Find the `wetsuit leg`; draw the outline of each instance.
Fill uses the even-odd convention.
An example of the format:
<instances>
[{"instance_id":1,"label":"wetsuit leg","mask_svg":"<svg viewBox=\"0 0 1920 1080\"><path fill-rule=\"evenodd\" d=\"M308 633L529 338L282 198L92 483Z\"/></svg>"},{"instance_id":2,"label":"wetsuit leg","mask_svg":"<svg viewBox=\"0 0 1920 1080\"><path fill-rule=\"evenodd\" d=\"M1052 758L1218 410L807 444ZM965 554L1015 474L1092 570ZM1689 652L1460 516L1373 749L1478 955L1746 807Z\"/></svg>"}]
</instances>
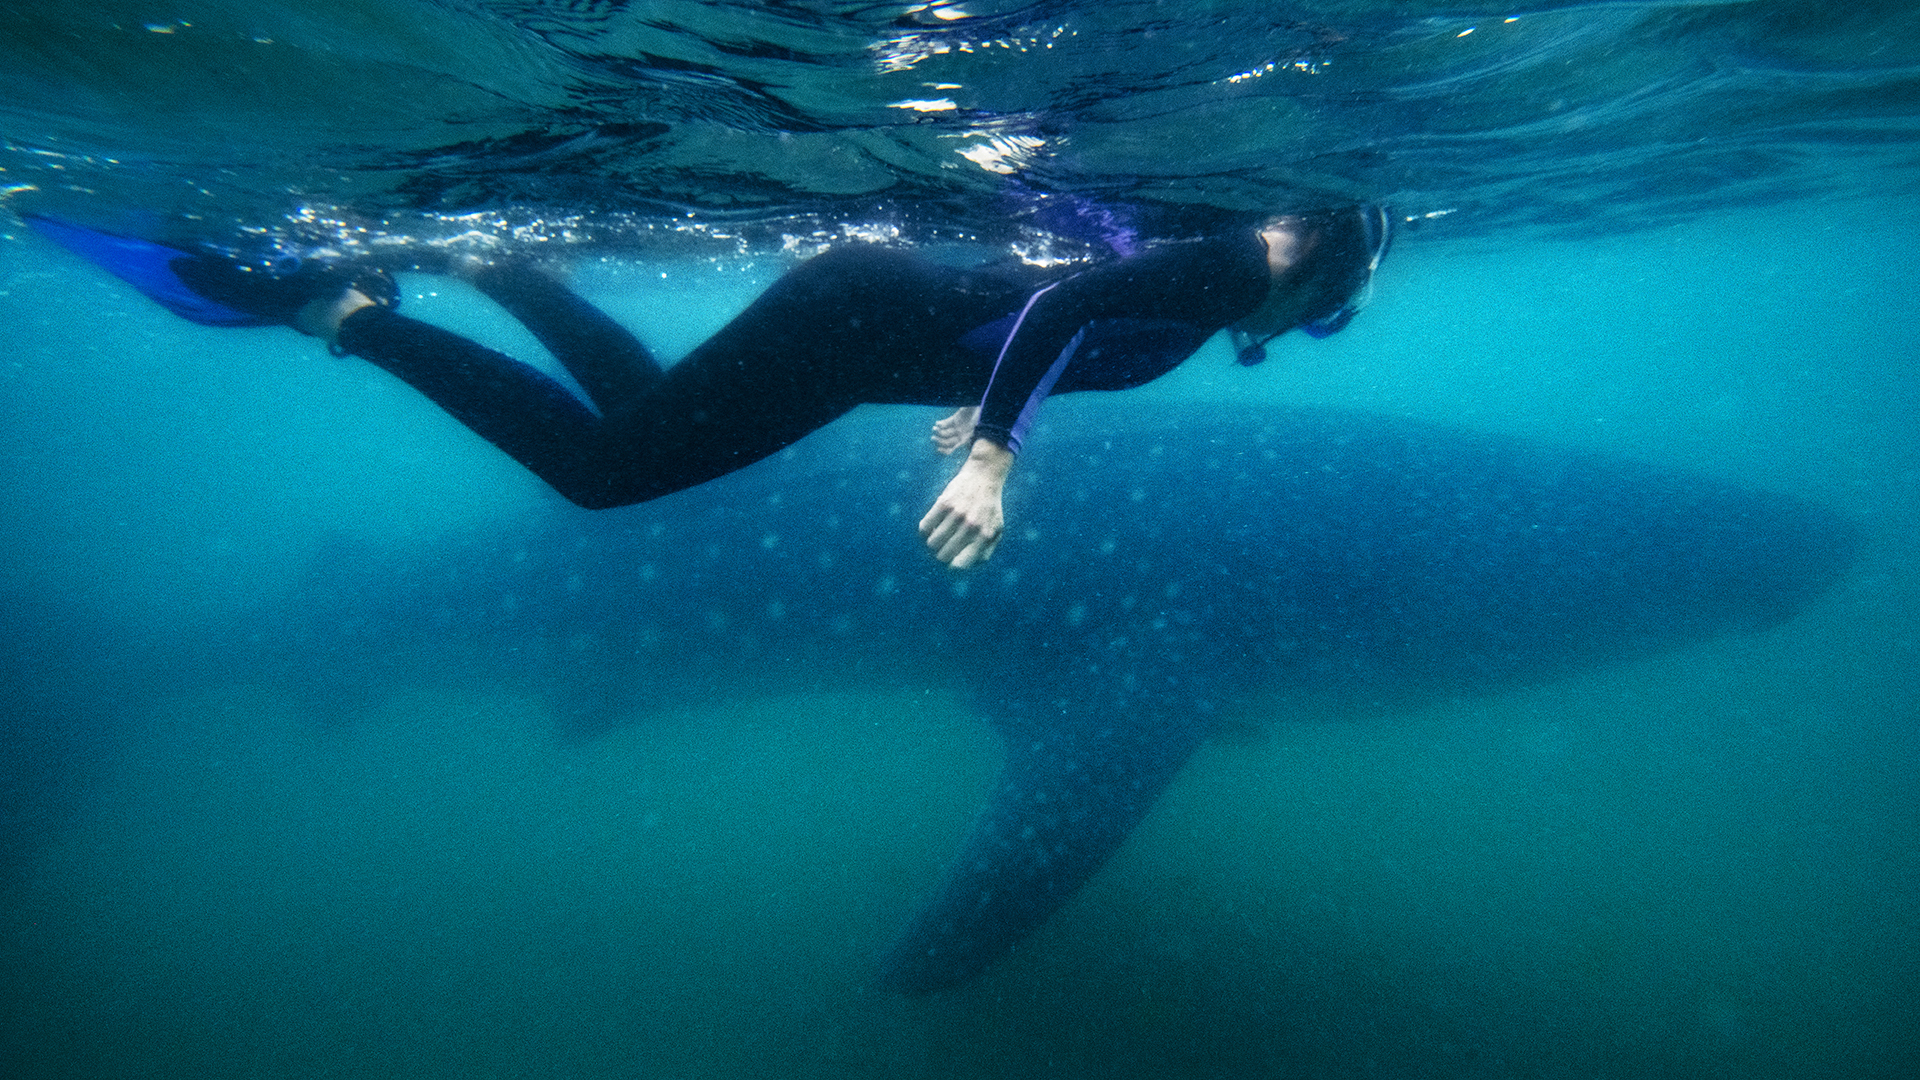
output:
<instances>
[{"instance_id":1,"label":"wetsuit leg","mask_svg":"<svg viewBox=\"0 0 1920 1080\"><path fill-rule=\"evenodd\" d=\"M835 249L800 265L765 290L750 306L667 371L651 392L602 410L609 449L599 491L619 502L638 502L714 479L779 451L863 403L959 404L977 398L986 373L984 362L960 351L957 341L1005 297L974 295L972 275L893 250L862 245Z\"/></svg>"},{"instance_id":2,"label":"wetsuit leg","mask_svg":"<svg viewBox=\"0 0 1920 1080\"><path fill-rule=\"evenodd\" d=\"M629 400L647 391L663 372L649 350L623 326L547 274L523 262L509 261L487 266L471 279L473 285L530 330L575 378L597 406Z\"/></svg>"},{"instance_id":3,"label":"wetsuit leg","mask_svg":"<svg viewBox=\"0 0 1920 1080\"><path fill-rule=\"evenodd\" d=\"M570 391L537 369L444 329L403 316L385 307L368 307L344 320L338 338L340 348L369 360L403 379L454 417L576 502L583 501L569 488L578 470L579 448L595 443L602 421Z\"/></svg>"},{"instance_id":4,"label":"wetsuit leg","mask_svg":"<svg viewBox=\"0 0 1920 1080\"><path fill-rule=\"evenodd\" d=\"M649 378L643 365L586 362L586 353L553 349L593 394L598 416L537 370L466 339L380 308L362 309L343 323L339 344L400 376L581 506L601 508L645 501L716 478L777 452L863 402L959 403L977 395L986 373L954 345L963 334L1004 307L1003 289L976 287L973 276L884 248L840 248L803 264L774 284L729 324L664 374ZM571 303L548 308L530 292L523 295L535 323L553 328L556 313L584 303L553 284Z\"/></svg>"}]
</instances>

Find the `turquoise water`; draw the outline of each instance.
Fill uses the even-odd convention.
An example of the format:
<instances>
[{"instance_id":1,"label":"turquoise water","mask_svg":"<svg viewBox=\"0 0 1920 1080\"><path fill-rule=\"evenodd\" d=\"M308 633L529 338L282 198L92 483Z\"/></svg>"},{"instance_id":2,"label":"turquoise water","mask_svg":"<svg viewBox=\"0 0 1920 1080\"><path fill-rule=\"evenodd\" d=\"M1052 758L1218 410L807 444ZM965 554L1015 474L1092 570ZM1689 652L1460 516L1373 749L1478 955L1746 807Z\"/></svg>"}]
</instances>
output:
<instances>
[{"instance_id":1,"label":"turquoise water","mask_svg":"<svg viewBox=\"0 0 1920 1080\"><path fill-rule=\"evenodd\" d=\"M1248 372L1214 356L1116 404L1115 417L1177 398L1330 402L1584 444L1810 496L1866 523L1870 552L1840 589L1789 625L1517 691L1335 718L1298 714L1283 697L1247 709L1193 764L1122 854L1020 953L960 993L907 1002L868 989L872 963L948 856L994 766L993 741L940 679L768 697L747 689L629 717L610 735L567 738L553 698L470 671L397 670L335 716L247 670L148 670L142 643L226 624L252 600L292 588L303 562L347 535L398 547L540 503L536 485L402 390L283 331L214 332L181 324L45 246L17 237L4 246L4 318L25 333L8 359L7 590L51 612L24 642L15 781L5 936L9 1074L24 1076L1448 1075L1900 1076L1915 1059L1908 1005L1915 975L1916 543L1912 270L1875 257L1920 238L1911 208L1865 203L1711 219L1603 242L1413 247L1353 331ZM637 317L710 322L752 293L750 273L602 266L581 276ZM419 308L481 321L466 298L422 295Z\"/></svg>"},{"instance_id":2,"label":"turquoise water","mask_svg":"<svg viewBox=\"0 0 1920 1080\"><path fill-rule=\"evenodd\" d=\"M952 207L999 175L948 168L956 129L1071 138L1025 174L1031 182L1218 201L1375 193L1429 220L1394 250L1372 307L1335 339L1277 342L1267 365L1240 369L1218 342L1166 380L1101 403L1115 431L1156 412L1227 400L1336 406L1599 450L1810 499L1860 523L1865 553L1841 585L1785 625L1615 663L1536 685L1327 711L1283 686L1238 707L1115 859L1020 951L962 990L913 1001L871 989L873 963L935 882L990 781L999 750L937 657L902 673L824 669L805 687L746 679L656 703L641 693L583 732L566 691L501 664L368 663L353 695L315 695L286 669L235 662L278 634L315 568L367 550L402 559L468 530L506 529L552 507L542 486L389 378L283 330L216 331L187 325L6 219L0 222L0 476L5 725L0 731L0 1074L23 1077L1575 1077L1910 1077L1920 1068L1911 1004L1920 980L1920 449L1920 213L1911 197L1911 27L1900 7L1614 5L1537 13L1554 28L1507 52L1439 53L1492 41L1486 12L1350 4L1280 28L1237 5L969 6L1009 45L942 53L900 74L911 83L960 82L954 126L886 106L908 95L887 72L834 83L904 8L567 5L623 37L594 39L541 4L100 8L6 14L6 204L176 234L220 216L310 241L342 221L379 222L389 236L571 246L576 285L673 356L701 338L799 256L777 242L841 218L972 236L981 215ZM407 310L533 356L534 346L458 284L406 276ZM1359 73L1336 94L1213 99L1210 86L1278 58ZM1042 24L1118 41L1152 21L1154 60L1009 60ZM774 224L629 213L617 193L651 184L677 207L705 184ZM1268 118L1247 143L1184 144L1196 108ZM565 142L527 171L514 132L596 130L616 149ZM241 47L296 49L277 69L232 58ZM621 67L617 45L682 66ZM528 191L575 174L581 182L541 204ZM280 70L283 96L257 95L256 70ZM869 410L843 423L891 425L900 411Z\"/></svg>"}]
</instances>

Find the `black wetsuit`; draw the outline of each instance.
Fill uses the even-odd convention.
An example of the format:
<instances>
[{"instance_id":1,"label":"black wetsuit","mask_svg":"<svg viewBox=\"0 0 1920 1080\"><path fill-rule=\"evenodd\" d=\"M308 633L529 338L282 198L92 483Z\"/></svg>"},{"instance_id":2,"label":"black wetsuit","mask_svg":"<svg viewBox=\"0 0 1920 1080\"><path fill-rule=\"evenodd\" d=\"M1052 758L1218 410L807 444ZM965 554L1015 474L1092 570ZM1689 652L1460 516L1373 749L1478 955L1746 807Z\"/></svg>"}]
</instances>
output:
<instances>
[{"instance_id":1,"label":"black wetsuit","mask_svg":"<svg viewBox=\"0 0 1920 1080\"><path fill-rule=\"evenodd\" d=\"M393 372L581 506L601 509L640 502L703 483L772 454L865 402L982 406L977 433L1017 450L1039 404L1050 393L1135 387L1168 372L1219 330L1257 310L1270 288L1265 247L1250 229L1232 236L1164 244L1137 256L1051 277L1004 266L968 270L943 266L902 251L862 245L834 249L794 268L683 361L664 371L633 334L541 272L510 264L483 271L474 284L531 330L579 382L594 408L536 369L457 335L382 307L363 308L343 322L338 345Z\"/></svg>"}]
</instances>

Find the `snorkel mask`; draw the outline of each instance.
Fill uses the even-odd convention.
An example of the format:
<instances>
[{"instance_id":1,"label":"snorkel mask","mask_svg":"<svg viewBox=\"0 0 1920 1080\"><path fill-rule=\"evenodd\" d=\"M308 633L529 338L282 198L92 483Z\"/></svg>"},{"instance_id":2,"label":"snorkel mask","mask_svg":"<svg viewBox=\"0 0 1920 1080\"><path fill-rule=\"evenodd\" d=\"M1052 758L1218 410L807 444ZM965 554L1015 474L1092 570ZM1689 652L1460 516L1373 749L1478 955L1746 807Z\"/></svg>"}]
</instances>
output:
<instances>
[{"instance_id":1,"label":"snorkel mask","mask_svg":"<svg viewBox=\"0 0 1920 1080\"><path fill-rule=\"evenodd\" d=\"M1363 280L1340 307L1327 314L1301 324L1298 328L1314 339L1323 339L1345 328L1359 311L1365 308L1372 299L1374 276L1392 241L1392 220L1386 208L1378 204L1367 204L1357 209L1364 228L1368 254L1368 261ZM1256 339L1243 331L1232 331L1237 362L1247 367L1266 360L1265 346L1284 331Z\"/></svg>"}]
</instances>

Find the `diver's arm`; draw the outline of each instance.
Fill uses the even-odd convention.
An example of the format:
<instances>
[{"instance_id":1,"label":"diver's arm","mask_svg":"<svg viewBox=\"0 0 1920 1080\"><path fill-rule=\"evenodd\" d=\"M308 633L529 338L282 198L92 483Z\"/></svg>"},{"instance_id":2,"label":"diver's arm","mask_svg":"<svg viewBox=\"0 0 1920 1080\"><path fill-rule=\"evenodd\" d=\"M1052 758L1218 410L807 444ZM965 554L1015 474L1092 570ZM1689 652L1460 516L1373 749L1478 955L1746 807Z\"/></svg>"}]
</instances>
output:
<instances>
[{"instance_id":1,"label":"diver's arm","mask_svg":"<svg viewBox=\"0 0 1920 1080\"><path fill-rule=\"evenodd\" d=\"M1031 298L1004 345L975 420L970 455L918 527L936 558L958 570L989 559L1004 533L1002 491L1018 451L1014 433L1022 410L1052 382L1047 373L1085 324L1100 318L1173 318L1217 330L1259 307L1269 287L1266 245L1250 230L1233 236L1172 245L1063 280ZM936 424L935 443L944 448L945 438L956 434L960 413L941 422L956 429L945 432Z\"/></svg>"},{"instance_id":2,"label":"diver's arm","mask_svg":"<svg viewBox=\"0 0 1920 1080\"><path fill-rule=\"evenodd\" d=\"M1014 432L1020 418L1071 341L1089 322L1101 319L1168 319L1190 323L1210 333L1237 321L1260 307L1271 286L1267 247L1252 228L1208 239L1170 243L1132 257L1100 265L1060 281L1032 296L1003 345L981 403L976 433L1019 449Z\"/></svg>"},{"instance_id":3,"label":"diver's arm","mask_svg":"<svg viewBox=\"0 0 1920 1080\"><path fill-rule=\"evenodd\" d=\"M954 569L967 569L991 557L1003 534L1002 491L1015 459L1014 452L984 436L974 440L967 459L918 526L934 556Z\"/></svg>"}]
</instances>

